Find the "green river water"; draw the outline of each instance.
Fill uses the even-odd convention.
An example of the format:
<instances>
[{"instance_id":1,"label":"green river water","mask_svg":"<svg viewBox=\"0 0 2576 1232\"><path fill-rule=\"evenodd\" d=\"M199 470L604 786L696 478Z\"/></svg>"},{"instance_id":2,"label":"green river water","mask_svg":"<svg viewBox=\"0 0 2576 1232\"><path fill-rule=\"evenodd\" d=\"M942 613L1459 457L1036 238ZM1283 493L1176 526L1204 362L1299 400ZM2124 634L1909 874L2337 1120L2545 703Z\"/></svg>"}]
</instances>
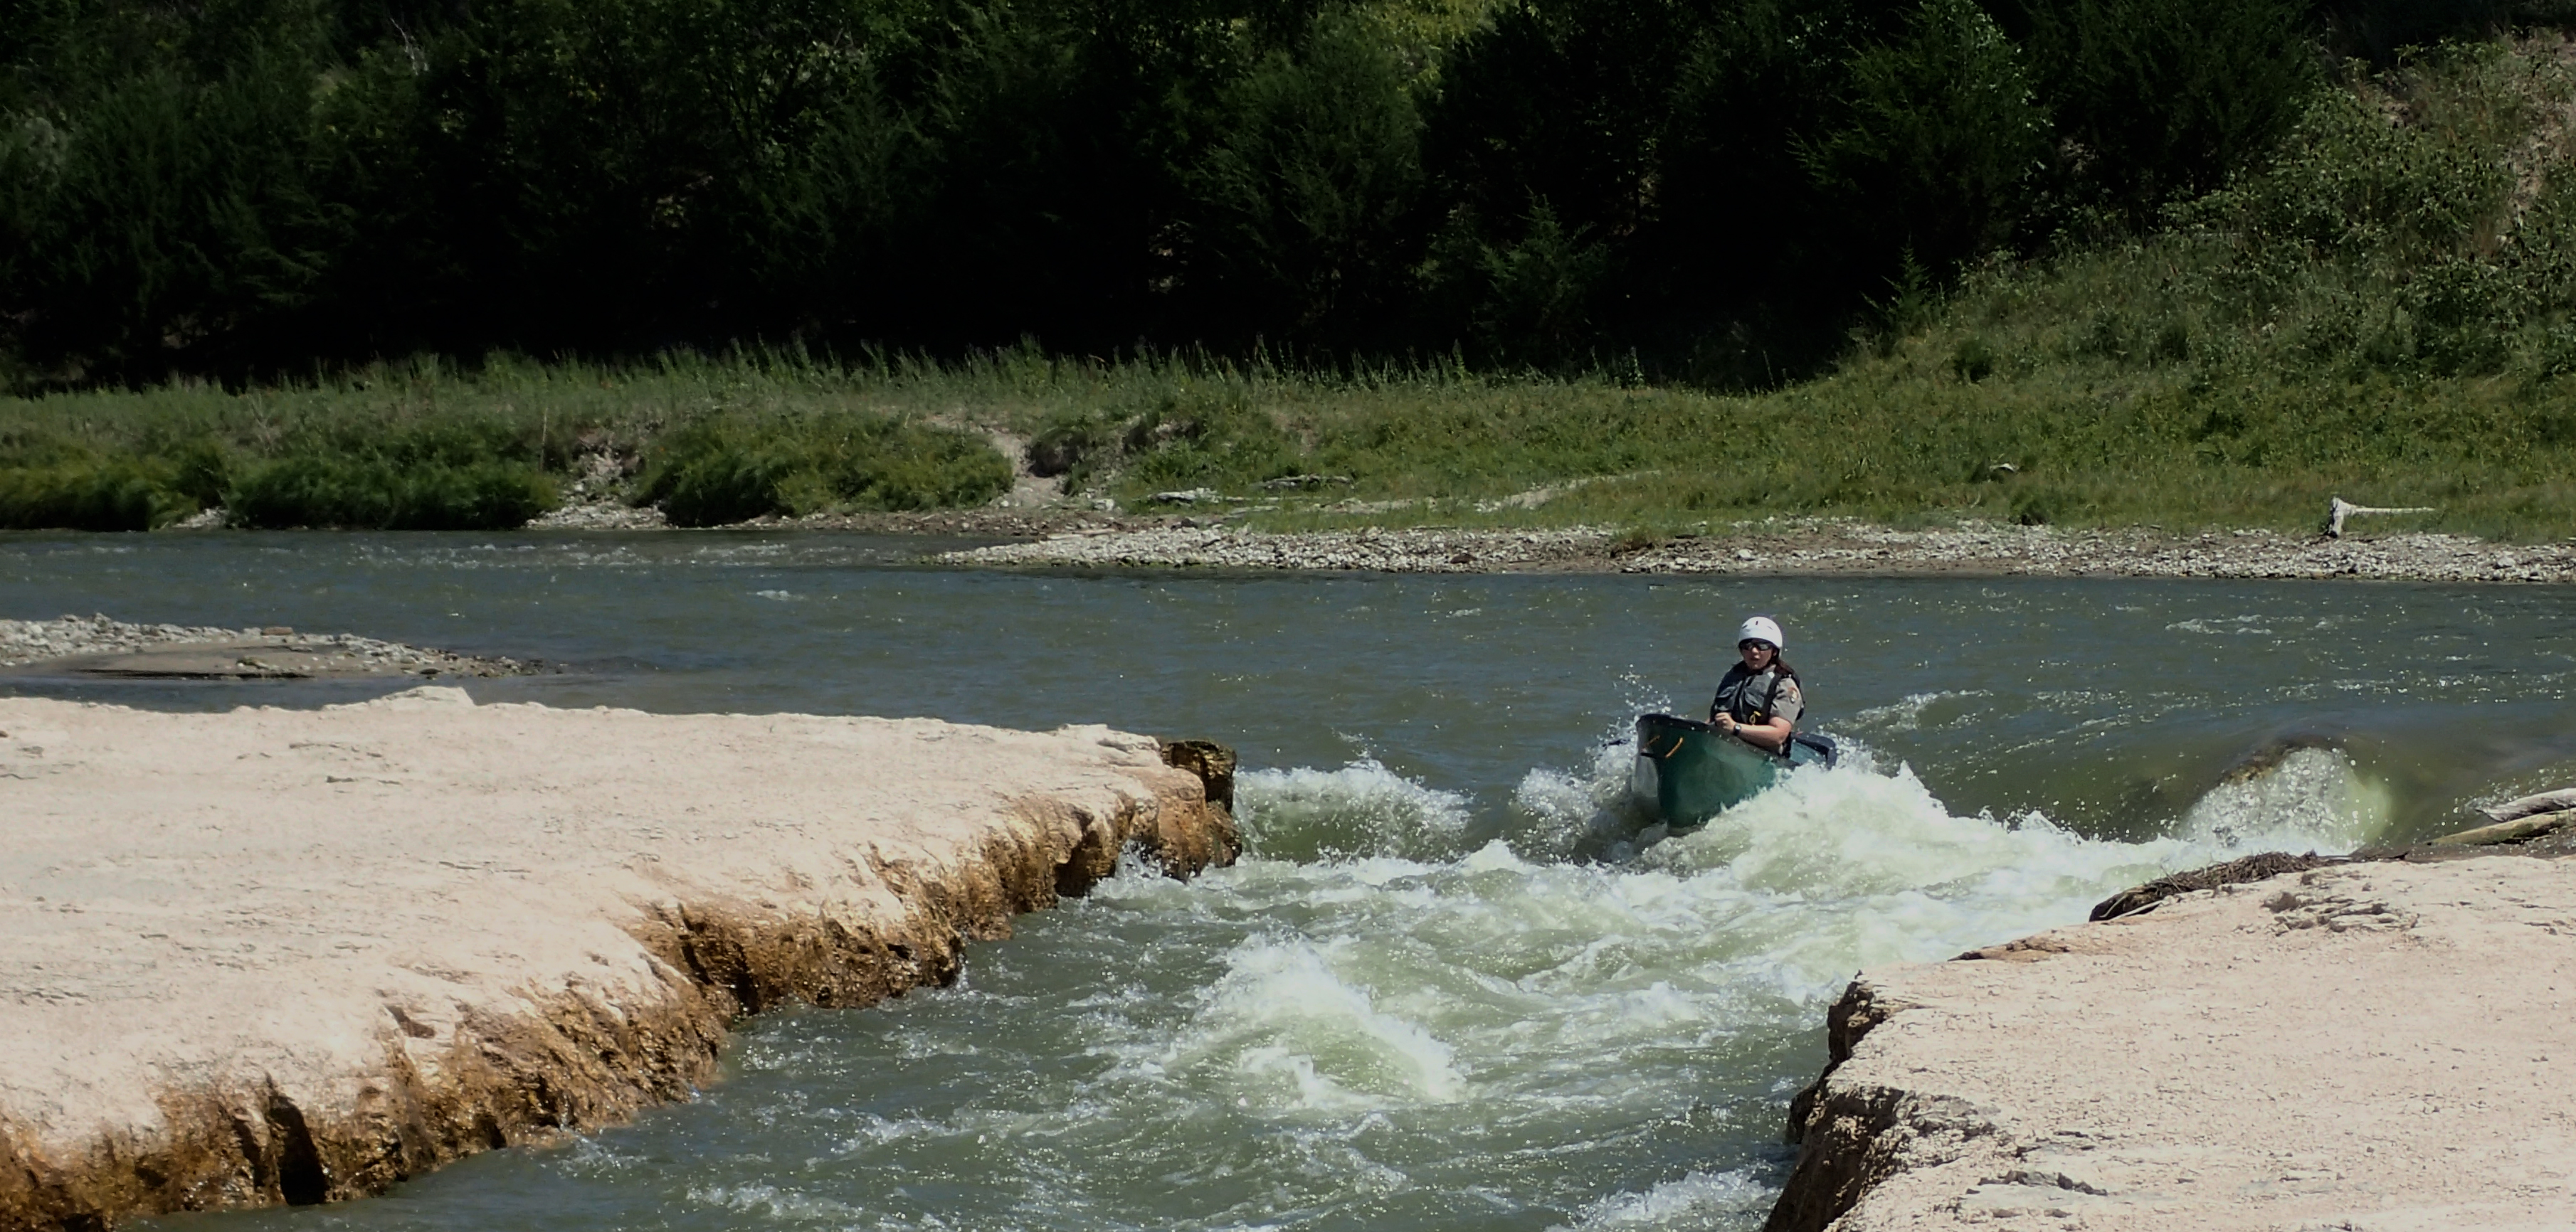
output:
<instances>
[{"instance_id":1,"label":"green river water","mask_svg":"<svg viewBox=\"0 0 2576 1232\"><path fill-rule=\"evenodd\" d=\"M489 1153L357 1204L158 1221L184 1229L1733 1229L1758 1227L1792 1158L1778 1140L1785 1102L1821 1066L1823 1011L1856 968L1946 955L2080 918L2099 897L2157 873L2271 848L2341 850L2461 827L2463 805L2576 781L2576 590L2369 584L998 572L919 567L922 540L721 532L652 534L0 536L0 616L103 612L124 619L344 631L561 664L560 674L470 684L478 698L659 709L919 715L1038 728L1082 721L1232 743L1242 754L1243 862L1188 883L1126 875L971 952L963 979L868 1010L781 1012L744 1024L719 1082L695 1100L561 1147ZM1845 740L1842 768L1801 774L1684 838L1640 830L1623 805L1626 723L1640 709L1702 710L1741 614L1777 614L1821 728ZM88 683L19 674L0 689L186 709L346 701L381 684Z\"/></svg>"}]
</instances>

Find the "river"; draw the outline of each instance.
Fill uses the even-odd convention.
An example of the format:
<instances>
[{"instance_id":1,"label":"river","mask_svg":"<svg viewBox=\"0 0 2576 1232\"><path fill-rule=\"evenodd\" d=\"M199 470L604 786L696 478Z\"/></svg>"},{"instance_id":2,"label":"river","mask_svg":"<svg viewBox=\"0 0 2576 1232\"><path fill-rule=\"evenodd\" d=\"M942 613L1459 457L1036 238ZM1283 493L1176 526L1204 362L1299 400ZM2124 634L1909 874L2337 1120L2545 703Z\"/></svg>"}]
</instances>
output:
<instances>
[{"instance_id":1,"label":"river","mask_svg":"<svg viewBox=\"0 0 2576 1232\"><path fill-rule=\"evenodd\" d=\"M482 1155L378 1198L339 1207L170 1218L153 1226L321 1229L1733 1229L1758 1227L1791 1159L1778 1137L1785 1102L1822 1064L1822 1011L1858 967L1933 958L2081 918L2096 899L2149 876L2263 849L2341 850L2457 829L2463 805L2576 780L2576 589L2385 584L1475 576L1072 574L919 567L922 541L819 534L702 534L0 536L0 613L339 630L560 665L560 673L468 684L479 700L651 709L918 715L1037 728L1091 722L1236 746L1246 858L1188 884L1126 875L971 952L961 981L864 1011L776 1013L747 1024L702 1098L560 1147ZM1640 829L1620 804L1633 713L1700 710L1743 613L1780 618L1817 727L1845 740L1843 767L1804 773L1686 837ZM184 709L351 700L381 683L89 683L18 674L0 689Z\"/></svg>"}]
</instances>

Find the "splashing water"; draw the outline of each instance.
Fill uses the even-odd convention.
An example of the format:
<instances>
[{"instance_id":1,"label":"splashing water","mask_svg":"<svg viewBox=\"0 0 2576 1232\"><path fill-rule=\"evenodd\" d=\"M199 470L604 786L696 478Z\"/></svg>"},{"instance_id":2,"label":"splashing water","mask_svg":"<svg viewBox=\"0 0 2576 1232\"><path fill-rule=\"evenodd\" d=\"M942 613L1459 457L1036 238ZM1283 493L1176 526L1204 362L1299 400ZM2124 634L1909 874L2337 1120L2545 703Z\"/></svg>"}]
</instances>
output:
<instances>
[{"instance_id":1,"label":"splashing water","mask_svg":"<svg viewBox=\"0 0 2576 1232\"><path fill-rule=\"evenodd\" d=\"M1391 772L1373 758L1363 758L1337 770L1254 770L1238 776L1238 804L1249 851L1266 858L1297 861L1371 855L1431 857L1454 851L1472 823L1467 797L1429 788Z\"/></svg>"},{"instance_id":2,"label":"splashing water","mask_svg":"<svg viewBox=\"0 0 2576 1232\"><path fill-rule=\"evenodd\" d=\"M105 610L356 628L610 665L593 674L490 684L486 700L937 715L1025 727L1089 721L1238 740L1244 860L1185 884L1137 867L971 954L961 982L856 1013L787 1011L746 1022L704 1097L555 1150L493 1152L405 1186L396 1200L218 1218L315 1228L984 1229L1755 1229L1786 1172L1783 1106L1821 1065L1823 1009L1859 968L1946 956L2081 919L2098 899L2156 874L2268 849L2327 850L2424 834L2489 780L2567 764L2576 693L2560 593L2369 588L2336 592L2364 637L2314 635L2315 588L2052 583L1551 579L1095 579L883 569L842 560L866 544L694 536L619 539L204 541L77 587L19 582L28 611ZM1820 714L1847 752L1684 835L1665 832L1627 801L1629 715L1692 708L1706 682L1664 639L1750 586L1795 612ZM2250 773L2219 774L2242 749L2313 739ZM0 553L21 578L77 572L29 549ZM240 691L172 694L174 706L234 705ZM347 567L319 560L345 542L379 547ZM2228 656L2224 689L2203 688L2215 656Z\"/></svg>"},{"instance_id":3,"label":"splashing water","mask_svg":"<svg viewBox=\"0 0 2576 1232\"><path fill-rule=\"evenodd\" d=\"M2266 771L2225 781L2192 804L2179 829L2196 846L2236 853L2281 849L2350 850L2384 830L2394 809L2386 787L2363 779L2347 753L2333 748L2302 748L2289 751Z\"/></svg>"},{"instance_id":4,"label":"splashing water","mask_svg":"<svg viewBox=\"0 0 2576 1232\"><path fill-rule=\"evenodd\" d=\"M1624 801L1628 749L1607 746L1581 771L1531 771L1513 795L1505 836L1477 843L1467 802L1362 760L1332 771L1250 772L1238 786L1249 856L1191 886L1140 878L1104 884L1084 910L1166 919L1190 915L1203 975L1185 1013L1155 1015L1154 980L1142 977L1117 994L1136 1033L1104 1048L1117 1062L1076 1096L1127 1123L1188 1120L1263 1161L1257 1170L1296 1201L1204 1208L1170 1226L1220 1228L1258 1207L1265 1227L1373 1226L1399 1194L1475 1195L1476 1206L1403 1220L1403 1226L1742 1228L1759 1225L1785 1161L1774 1141L1783 1085L1812 1071L1795 1049L1856 967L1933 958L2078 919L2104 894L2166 871L2226 857L2255 836L2331 847L2368 822L2349 760L2328 750L2302 751L2211 801L2240 827L2232 838L2187 818L2169 836L2135 844L2084 838L2035 813L2006 818L1952 815L1905 766L1882 773L1862 746L1838 769L1804 771L1683 837L1649 830L1626 848L1597 841L1637 820ZM1171 1175L1189 1175L1209 1136L1125 1141ZM1550 1162L1570 1151L1589 1161L1584 1172Z\"/></svg>"},{"instance_id":5,"label":"splashing water","mask_svg":"<svg viewBox=\"0 0 2576 1232\"><path fill-rule=\"evenodd\" d=\"M1822 1009L1859 967L1932 959L2079 919L2102 896L2151 876L2269 846L2340 848L2370 836L2384 806L2343 752L2304 747L2219 786L2142 843L2088 838L2037 814L1953 814L1906 765L1882 770L1867 745L1850 740L1840 767L1805 769L1686 835L1645 824L1625 798L1631 749L1605 742L1580 767L1526 771L1497 818L1366 757L1334 769L1249 770L1237 779L1246 858L1182 884L1133 866L1060 911L1031 916L1013 944L978 951L959 987L860 1014L788 1014L752 1023L708 1099L545 1161L515 1153L476 1160L454 1174L512 1172L535 1190L504 1205L579 1210L581 1193L655 1189L656 1228L981 1228L1746 1230L1760 1226L1790 1161L1778 1139L1782 1104L1816 1070ZM478 1204L362 1204L368 1226L473 1227Z\"/></svg>"},{"instance_id":6,"label":"splashing water","mask_svg":"<svg viewBox=\"0 0 2576 1232\"><path fill-rule=\"evenodd\" d=\"M1450 1050L1414 1023L1376 1010L1367 991L1342 980L1332 969L1326 951L1311 943L1254 941L1228 956L1226 976L1202 995L1201 1008L1183 1036L1168 1047L1157 1068L1236 1092L1238 1101L1273 1107L1339 1111L1458 1099L1461 1089Z\"/></svg>"}]
</instances>

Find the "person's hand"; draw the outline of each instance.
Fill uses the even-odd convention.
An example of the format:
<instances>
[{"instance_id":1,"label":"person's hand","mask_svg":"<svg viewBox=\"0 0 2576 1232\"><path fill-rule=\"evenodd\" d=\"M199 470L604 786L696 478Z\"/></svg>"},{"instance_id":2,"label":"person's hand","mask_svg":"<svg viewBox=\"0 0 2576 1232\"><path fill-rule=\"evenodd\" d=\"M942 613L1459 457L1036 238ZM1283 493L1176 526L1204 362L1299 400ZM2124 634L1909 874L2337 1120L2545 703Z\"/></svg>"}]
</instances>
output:
<instances>
[{"instance_id":1,"label":"person's hand","mask_svg":"<svg viewBox=\"0 0 2576 1232\"><path fill-rule=\"evenodd\" d=\"M1720 714L1717 725L1720 731L1732 734L1735 730L1737 725L1731 714Z\"/></svg>"}]
</instances>

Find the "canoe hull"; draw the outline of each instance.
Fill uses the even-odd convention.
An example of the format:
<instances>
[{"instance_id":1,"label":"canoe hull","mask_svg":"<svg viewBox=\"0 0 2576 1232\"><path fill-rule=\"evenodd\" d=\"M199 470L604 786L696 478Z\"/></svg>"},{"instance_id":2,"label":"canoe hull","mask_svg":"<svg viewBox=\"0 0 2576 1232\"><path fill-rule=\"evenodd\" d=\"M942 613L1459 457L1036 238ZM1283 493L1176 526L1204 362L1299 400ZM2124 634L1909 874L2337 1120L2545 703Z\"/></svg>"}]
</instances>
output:
<instances>
[{"instance_id":1,"label":"canoe hull","mask_svg":"<svg viewBox=\"0 0 2576 1232\"><path fill-rule=\"evenodd\" d=\"M1659 713L1639 717L1635 732L1637 756L1630 789L1638 804L1657 820L1674 827L1695 826L1774 785L1781 774L1800 765L1832 762L1831 744L1810 736L1793 746L1790 760L1774 756L1698 722Z\"/></svg>"}]
</instances>

